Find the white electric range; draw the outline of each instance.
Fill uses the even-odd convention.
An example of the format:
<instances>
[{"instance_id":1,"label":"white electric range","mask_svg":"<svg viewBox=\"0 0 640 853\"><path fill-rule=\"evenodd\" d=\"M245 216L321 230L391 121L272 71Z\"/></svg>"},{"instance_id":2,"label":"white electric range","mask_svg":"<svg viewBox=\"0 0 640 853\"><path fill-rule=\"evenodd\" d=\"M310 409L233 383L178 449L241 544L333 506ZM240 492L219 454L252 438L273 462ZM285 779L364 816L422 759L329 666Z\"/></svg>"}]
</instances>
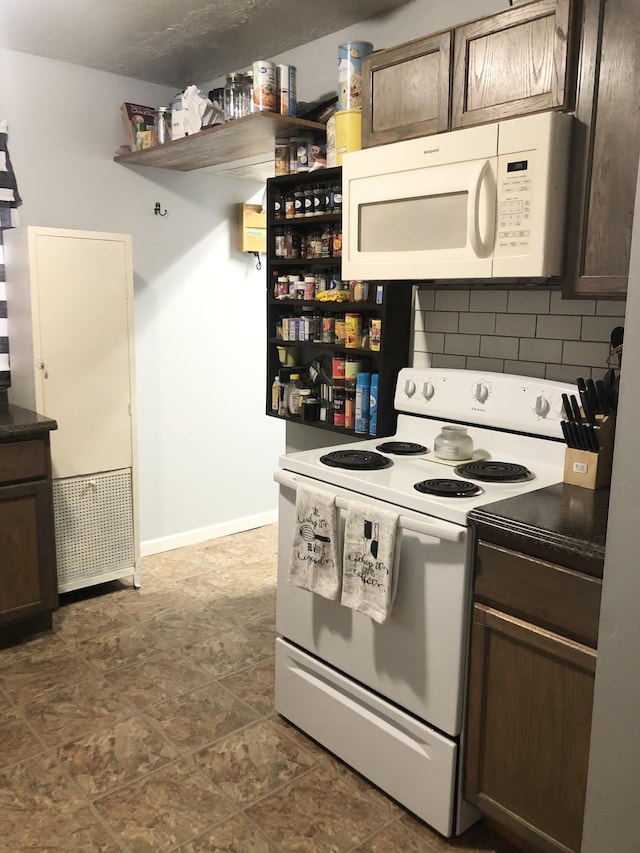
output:
<instances>
[{"instance_id":1,"label":"white electric range","mask_svg":"<svg viewBox=\"0 0 640 853\"><path fill-rule=\"evenodd\" d=\"M462 370L402 369L396 382L395 407L399 414L395 436L283 455L275 480L280 484L276 664L276 706L277 710L444 835L462 833L479 814L461 798L459 780L471 590L466 518L471 509L562 481L565 446L559 421L564 417L561 395L575 393L575 386L525 377ZM394 510L398 515L400 557L396 598L389 621L382 626L359 613L286 582L294 531L296 488L303 483L335 496L342 531L350 501ZM468 467L435 458L434 443L444 424L464 424L474 444Z\"/></svg>"}]
</instances>

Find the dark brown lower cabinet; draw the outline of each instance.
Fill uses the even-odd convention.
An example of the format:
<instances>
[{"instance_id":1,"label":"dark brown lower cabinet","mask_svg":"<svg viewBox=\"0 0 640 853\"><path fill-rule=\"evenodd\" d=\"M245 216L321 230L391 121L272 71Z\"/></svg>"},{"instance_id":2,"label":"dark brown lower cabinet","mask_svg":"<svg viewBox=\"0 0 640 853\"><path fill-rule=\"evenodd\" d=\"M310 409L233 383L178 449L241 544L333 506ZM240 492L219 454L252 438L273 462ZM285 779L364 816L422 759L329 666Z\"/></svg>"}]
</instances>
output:
<instances>
[{"instance_id":1,"label":"dark brown lower cabinet","mask_svg":"<svg viewBox=\"0 0 640 853\"><path fill-rule=\"evenodd\" d=\"M58 606L58 601L52 491L48 439L46 438L0 443L0 644L26 633L51 627L52 613Z\"/></svg>"},{"instance_id":2,"label":"dark brown lower cabinet","mask_svg":"<svg viewBox=\"0 0 640 853\"><path fill-rule=\"evenodd\" d=\"M466 797L497 823L530 844L532 849L544 851L580 851L587 774L596 652L592 649L509 615L475 603L473 617L466 770Z\"/></svg>"}]
</instances>

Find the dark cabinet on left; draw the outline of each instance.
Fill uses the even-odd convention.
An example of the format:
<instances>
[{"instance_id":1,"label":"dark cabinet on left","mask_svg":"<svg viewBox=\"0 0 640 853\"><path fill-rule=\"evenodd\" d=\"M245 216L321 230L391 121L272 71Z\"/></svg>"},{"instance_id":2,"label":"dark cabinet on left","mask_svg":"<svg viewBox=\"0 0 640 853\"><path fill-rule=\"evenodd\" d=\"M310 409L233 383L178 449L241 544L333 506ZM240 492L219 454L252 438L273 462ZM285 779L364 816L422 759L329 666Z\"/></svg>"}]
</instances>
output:
<instances>
[{"instance_id":1,"label":"dark cabinet on left","mask_svg":"<svg viewBox=\"0 0 640 853\"><path fill-rule=\"evenodd\" d=\"M50 628L52 624L52 613L58 608L58 599L49 434L48 430L31 433L18 429L15 434L4 435L0 418L0 644L11 641L29 633ZM4 409L16 411L16 407L4 407Z\"/></svg>"}]
</instances>

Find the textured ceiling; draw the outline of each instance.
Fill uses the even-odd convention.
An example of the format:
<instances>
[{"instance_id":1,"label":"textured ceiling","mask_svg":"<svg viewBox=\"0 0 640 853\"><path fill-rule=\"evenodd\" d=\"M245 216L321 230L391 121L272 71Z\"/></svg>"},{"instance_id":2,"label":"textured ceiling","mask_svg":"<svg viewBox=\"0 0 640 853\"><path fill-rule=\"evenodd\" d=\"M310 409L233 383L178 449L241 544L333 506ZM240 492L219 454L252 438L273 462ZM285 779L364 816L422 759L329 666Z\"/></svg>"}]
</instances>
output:
<instances>
[{"instance_id":1,"label":"textured ceiling","mask_svg":"<svg viewBox=\"0 0 640 853\"><path fill-rule=\"evenodd\" d=\"M182 89L192 83L205 83L230 71L243 68L256 59L270 57L361 21L396 9L410 0L229 0L41 0L0 0L0 46Z\"/></svg>"}]
</instances>

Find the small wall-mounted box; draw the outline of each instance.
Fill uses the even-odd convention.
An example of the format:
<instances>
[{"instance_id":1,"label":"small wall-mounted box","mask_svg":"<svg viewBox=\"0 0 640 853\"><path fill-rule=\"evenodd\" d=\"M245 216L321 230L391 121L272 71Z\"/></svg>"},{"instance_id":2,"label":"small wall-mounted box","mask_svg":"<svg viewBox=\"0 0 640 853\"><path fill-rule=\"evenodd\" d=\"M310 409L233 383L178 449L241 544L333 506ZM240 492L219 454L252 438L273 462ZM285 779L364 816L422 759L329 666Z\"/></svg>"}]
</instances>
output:
<instances>
[{"instance_id":1,"label":"small wall-mounted box","mask_svg":"<svg viewBox=\"0 0 640 853\"><path fill-rule=\"evenodd\" d=\"M240 203L238 207L238 252L266 253L266 214L261 205Z\"/></svg>"}]
</instances>

